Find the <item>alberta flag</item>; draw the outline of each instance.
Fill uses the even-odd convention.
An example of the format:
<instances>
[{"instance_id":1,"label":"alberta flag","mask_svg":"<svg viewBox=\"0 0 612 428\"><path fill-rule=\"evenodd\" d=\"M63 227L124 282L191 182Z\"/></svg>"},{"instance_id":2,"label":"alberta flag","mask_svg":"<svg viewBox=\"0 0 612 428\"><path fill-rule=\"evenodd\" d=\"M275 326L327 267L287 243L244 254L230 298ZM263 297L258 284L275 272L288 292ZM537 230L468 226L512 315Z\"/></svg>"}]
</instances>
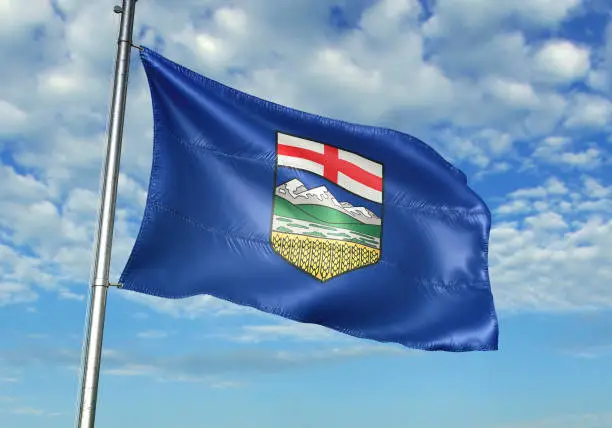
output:
<instances>
[{"instance_id":1,"label":"alberta flag","mask_svg":"<svg viewBox=\"0 0 612 428\"><path fill-rule=\"evenodd\" d=\"M141 53L152 96L154 124L153 162L146 206L140 231L120 280L124 289L167 298L179 298L205 294L304 323L315 323L356 337L384 342L396 342L416 349L455 351L497 350L498 326L488 273L488 244L491 216L486 204L468 187L466 176L418 139L396 131L348 123L298 111L251 96L204 77L145 48Z\"/></svg>"}]
</instances>

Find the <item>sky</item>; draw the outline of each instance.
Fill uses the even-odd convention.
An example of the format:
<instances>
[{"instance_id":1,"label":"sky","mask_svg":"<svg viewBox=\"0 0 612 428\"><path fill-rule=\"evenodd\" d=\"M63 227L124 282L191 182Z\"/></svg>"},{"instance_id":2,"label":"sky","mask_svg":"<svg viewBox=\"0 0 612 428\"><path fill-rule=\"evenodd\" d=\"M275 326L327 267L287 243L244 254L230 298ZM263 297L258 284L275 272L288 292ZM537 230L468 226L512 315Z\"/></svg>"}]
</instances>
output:
<instances>
[{"instance_id":1,"label":"sky","mask_svg":"<svg viewBox=\"0 0 612 428\"><path fill-rule=\"evenodd\" d=\"M298 109L356 123L394 128L422 139L467 174L470 186L483 197L493 214L489 259L492 288L500 321L500 351L480 353L428 353L356 339L315 326L299 324L203 296L173 302L111 288L109 294L96 427L344 427L597 428L612 427L612 61L612 7L607 0L230 0L140 0L137 5L134 41L215 80L260 97ZM82 343L119 16L112 13L112 0L0 0L0 401L0 424L3 428L64 427L73 423L77 403ZM151 163L153 114L143 69L136 50L132 57L111 275L116 280L128 257L142 218Z\"/></svg>"}]
</instances>

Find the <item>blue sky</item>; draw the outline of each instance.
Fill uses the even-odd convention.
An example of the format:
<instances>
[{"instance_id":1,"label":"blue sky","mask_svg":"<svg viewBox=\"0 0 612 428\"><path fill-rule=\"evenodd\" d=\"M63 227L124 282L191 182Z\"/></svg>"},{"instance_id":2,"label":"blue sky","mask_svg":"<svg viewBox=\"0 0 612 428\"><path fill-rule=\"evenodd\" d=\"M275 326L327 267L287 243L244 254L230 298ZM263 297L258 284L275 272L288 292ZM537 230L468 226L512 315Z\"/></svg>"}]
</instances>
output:
<instances>
[{"instance_id":1,"label":"blue sky","mask_svg":"<svg viewBox=\"0 0 612 428\"><path fill-rule=\"evenodd\" d=\"M456 354L407 352L400 347L357 340L313 326L301 325L204 297L172 302L110 289L98 410L98 426L361 427L594 428L612 427L612 217L612 8L605 0L421 0L295 0L290 1L139 0L135 41L225 84L295 108L348 121L395 128L423 139L467 174L471 185L487 202L493 213L490 253L492 287L500 317L500 352ZM98 189L118 21L110 1L45 0L0 0L0 215L0 427L66 427L74 418ZM133 53L113 255L113 279L121 271L133 243L143 211L151 159L152 129L150 97L138 55Z\"/></svg>"}]
</instances>

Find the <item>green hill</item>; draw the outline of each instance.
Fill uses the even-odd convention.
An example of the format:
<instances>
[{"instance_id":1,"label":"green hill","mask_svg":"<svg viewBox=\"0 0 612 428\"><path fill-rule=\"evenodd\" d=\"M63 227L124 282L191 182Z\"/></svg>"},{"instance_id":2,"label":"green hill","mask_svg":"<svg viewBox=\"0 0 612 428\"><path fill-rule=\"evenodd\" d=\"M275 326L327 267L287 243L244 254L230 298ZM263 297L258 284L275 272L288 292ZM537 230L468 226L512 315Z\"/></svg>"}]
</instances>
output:
<instances>
[{"instance_id":1,"label":"green hill","mask_svg":"<svg viewBox=\"0 0 612 428\"><path fill-rule=\"evenodd\" d=\"M346 214L330 208L317 205L294 205L282 198L275 196L274 201L274 214L281 217L290 218L315 223L321 225L327 225L348 230L370 236L380 238L381 230L381 226L364 224Z\"/></svg>"}]
</instances>

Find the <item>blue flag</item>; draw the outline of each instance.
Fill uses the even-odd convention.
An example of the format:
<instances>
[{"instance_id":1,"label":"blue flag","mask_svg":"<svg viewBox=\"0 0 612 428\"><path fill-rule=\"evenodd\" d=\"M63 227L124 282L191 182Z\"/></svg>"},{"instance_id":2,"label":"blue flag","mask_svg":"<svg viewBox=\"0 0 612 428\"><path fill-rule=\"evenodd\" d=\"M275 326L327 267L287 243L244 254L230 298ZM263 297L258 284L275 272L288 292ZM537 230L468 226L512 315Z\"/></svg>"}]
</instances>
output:
<instances>
[{"instance_id":1,"label":"blue flag","mask_svg":"<svg viewBox=\"0 0 612 428\"><path fill-rule=\"evenodd\" d=\"M397 131L348 123L301 112L248 95L202 76L146 48L140 53L152 94L154 125L153 161L147 201L140 231L120 281L125 289L167 298L179 298L205 294L301 322L317 324L354 336L384 342L396 342L416 349L454 351L497 350L498 326L488 274L488 241L492 215L484 202L468 187L465 175L420 140Z\"/></svg>"}]
</instances>

